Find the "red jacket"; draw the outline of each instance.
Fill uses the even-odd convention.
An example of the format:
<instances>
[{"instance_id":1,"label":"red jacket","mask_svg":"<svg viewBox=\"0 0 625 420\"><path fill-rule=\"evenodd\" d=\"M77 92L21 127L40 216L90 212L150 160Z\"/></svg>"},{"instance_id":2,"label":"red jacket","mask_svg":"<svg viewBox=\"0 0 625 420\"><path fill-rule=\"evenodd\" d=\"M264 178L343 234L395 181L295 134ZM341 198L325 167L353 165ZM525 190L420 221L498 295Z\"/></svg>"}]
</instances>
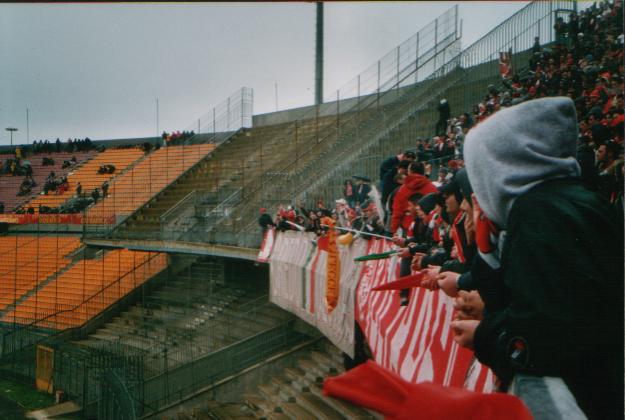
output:
<instances>
[{"instance_id":1,"label":"red jacket","mask_svg":"<svg viewBox=\"0 0 625 420\"><path fill-rule=\"evenodd\" d=\"M406 177L403 184L395 195L393 202L391 224L391 232L395 233L402 223L402 219L404 218L404 214L408 207L408 200L413 194L418 193L424 196L428 194L438 192L437 188L425 176L418 174L411 174Z\"/></svg>"}]
</instances>

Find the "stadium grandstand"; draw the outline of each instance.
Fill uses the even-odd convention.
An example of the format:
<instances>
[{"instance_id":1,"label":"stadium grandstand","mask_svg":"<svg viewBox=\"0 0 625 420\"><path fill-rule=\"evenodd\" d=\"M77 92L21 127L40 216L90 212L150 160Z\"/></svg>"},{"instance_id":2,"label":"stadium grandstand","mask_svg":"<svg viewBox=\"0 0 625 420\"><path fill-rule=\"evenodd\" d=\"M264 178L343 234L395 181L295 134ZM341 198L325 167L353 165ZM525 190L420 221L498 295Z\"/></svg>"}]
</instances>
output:
<instances>
[{"instance_id":1,"label":"stadium grandstand","mask_svg":"<svg viewBox=\"0 0 625 420\"><path fill-rule=\"evenodd\" d=\"M572 418L609 419L623 415L623 354L622 339L623 105L623 13L621 0L590 4L567 1L532 1L470 46L462 47L461 14L455 5L316 105L253 116L253 89L241 87L183 131L150 138L46 143L0 147L0 376L56 397L56 405L29 414L34 418L163 419L289 419L473 418L490 419ZM555 204L532 205L534 187L544 182L523 178L530 169L543 172ZM532 223L546 235L558 232L559 237L520 236ZM616 375L598 374L584 365L592 354L598 369L613 369ZM519 142L478 149L494 136ZM556 149L531 137L545 131L545 123ZM513 223L523 210L536 219ZM583 343L564 337L563 331L574 331ZM520 263L505 255L516 245ZM564 234L556 228L564 219L569 227Z\"/></svg>"}]
</instances>

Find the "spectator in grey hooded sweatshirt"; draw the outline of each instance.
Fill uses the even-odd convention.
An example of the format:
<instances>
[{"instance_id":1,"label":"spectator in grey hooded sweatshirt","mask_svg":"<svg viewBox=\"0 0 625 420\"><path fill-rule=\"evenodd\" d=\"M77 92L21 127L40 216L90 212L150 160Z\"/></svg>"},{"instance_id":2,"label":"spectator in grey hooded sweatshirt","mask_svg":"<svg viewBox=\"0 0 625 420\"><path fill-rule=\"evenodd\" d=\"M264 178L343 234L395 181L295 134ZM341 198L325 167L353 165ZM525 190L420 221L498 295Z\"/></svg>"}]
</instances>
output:
<instances>
[{"instance_id":1,"label":"spectator in grey hooded sweatshirt","mask_svg":"<svg viewBox=\"0 0 625 420\"><path fill-rule=\"evenodd\" d=\"M502 286L499 295L497 308L490 308L487 301L483 321L454 321L452 327L460 344L474 349L478 359L490 367L505 382L520 374L562 378L586 415L592 419L622 418L623 412L623 320L623 222L605 200L584 188L580 176L580 167L576 161L577 121L574 103L568 98L559 97L534 100L500 111L470 131L465 142L465 163L476 199L485 215L503 231L498 240Z\"/></svg>"}]
</instances>

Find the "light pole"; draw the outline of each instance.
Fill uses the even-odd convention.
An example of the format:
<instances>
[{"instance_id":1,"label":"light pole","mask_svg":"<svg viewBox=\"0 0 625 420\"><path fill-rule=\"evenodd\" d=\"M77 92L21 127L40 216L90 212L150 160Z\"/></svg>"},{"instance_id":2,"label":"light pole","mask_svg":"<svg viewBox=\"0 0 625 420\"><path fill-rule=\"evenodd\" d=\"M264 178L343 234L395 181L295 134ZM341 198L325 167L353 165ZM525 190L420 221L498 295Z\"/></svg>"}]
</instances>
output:
<instances>
[{"instance_id":1,"label":"light pole","mask_svg":"<svg viewBox=\"0 0 625 420\"><path fill-rule=\"evenodd\" d=\"M10 132L10 144L12 147L13 137L13 132L18 131L18 129L17 128L9 127L5 130Z\"/></svg>"}]
</instances>

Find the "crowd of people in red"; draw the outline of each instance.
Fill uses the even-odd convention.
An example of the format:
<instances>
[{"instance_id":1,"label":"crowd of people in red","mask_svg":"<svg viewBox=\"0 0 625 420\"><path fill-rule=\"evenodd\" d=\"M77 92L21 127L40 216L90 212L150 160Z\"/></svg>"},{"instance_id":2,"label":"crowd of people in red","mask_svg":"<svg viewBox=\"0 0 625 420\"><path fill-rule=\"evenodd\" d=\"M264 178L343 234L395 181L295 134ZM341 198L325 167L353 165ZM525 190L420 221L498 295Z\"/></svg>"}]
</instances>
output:
<instances>
[{"instance_id":1,"label":"crowd of people in red","mask_svg":"<svg viewBox=\"0 0 625 420\"><path fill-rule=\"evenodd\" d=\"M397 247L401 259L400 276L421 272L420 287L442 291L455 300L456 313L452 328L460 345L473 349L478 359L492 369L502 390L519 374L561 377L587 418L621 418L623 411L622 389L623 227L623 16L621 3L602 2L556 23L557 43L543 47L537 38L526 74L507 72L501 87L489 86L487 96L471 110L453 118L447 100L441 100L433 139L417 139L416 149L389 158L381 164L379 189L363 176L344 183L344 195L331 210L320 203L315 210L281 206L274 221L262 208L261 226L314 231L323 236L325 227L317 222L321 216L335 217L338 226L351 228L366 239L372 233L387 236ZM399 292L398 305L408 305L410 288ZM440 165L438 179L428 179L432 166Z\"/></svg>"}]
</instances>

